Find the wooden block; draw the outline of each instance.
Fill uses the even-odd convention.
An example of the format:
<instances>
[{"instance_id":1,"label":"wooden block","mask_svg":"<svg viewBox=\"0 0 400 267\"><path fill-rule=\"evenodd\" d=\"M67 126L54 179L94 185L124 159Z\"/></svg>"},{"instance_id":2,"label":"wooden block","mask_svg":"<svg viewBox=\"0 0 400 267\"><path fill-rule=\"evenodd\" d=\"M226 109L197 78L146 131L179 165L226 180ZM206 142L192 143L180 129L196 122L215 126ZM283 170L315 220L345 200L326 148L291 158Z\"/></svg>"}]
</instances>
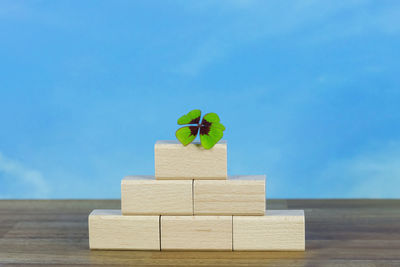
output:
<instances>
[{"instance_id":1,"label":"wooden block","mask_svg":"<svg viewBox=\"0 0 400 267\"><path fill-rule=\"evenodd\" d=\"M232 251L232 216L161 216L161 250L221 250Z\"/></svg>"},{"instance_id":2,"label":"wooden block","mask_svg":"<svg viewBox=\"0 0 400 267\"><path fill-rule=\"evenodd\" d=\"M160 250L159 227L160 216L122 216L120 210L93 210L89 216L89 245L90 249L124 250Z\"/></svg>"},{"instance_id":3,"label":"wooden block","mask_svg":"<svg viewBox=\"0 0 400 267\"><path fill-rule=\"evenodd\" d=\"M220 141L212 148L208 150L204 149L199 142L194 142L186 146L184 146L177 141L157 141L155 145L155 173L156 179L227 179L227 145L226 141Z\"/></svg>"},{"instance_id":4,"label":"wooden block","mask_svg":"<svg viewBox=\"0 0 400 267\"><path fill-rule=\"evenodd\" d=\"M121 207L123 215L193 215L193 201L192 196L193 180L155 180L155 176L126 176L121 182Z\"/></svg>"},{"instance_id":5,"label":"wooden block","mask_svg":"<svg viewBox=\"0 0 400 267\"><path fill-rule=\"evenodd\" d=\"M249 251L253 250L258 251L305 251L305 233L304 210L267 210L265 216L233 216L233 250L240 250Z\"/></svg>"},{"instance_id":6,"label":"wooden block","mask_svg":"<svg viewBox=\"0 0 400 267\"><path fill-rule=\"evenodd\" d=\"M252 176L229 176L227 180L195 180L193 189L194 191L194 215L264 215L265 211L265 204L266 200L265 193L265 175L254 175Z\"/></svg>"}]
</instances>

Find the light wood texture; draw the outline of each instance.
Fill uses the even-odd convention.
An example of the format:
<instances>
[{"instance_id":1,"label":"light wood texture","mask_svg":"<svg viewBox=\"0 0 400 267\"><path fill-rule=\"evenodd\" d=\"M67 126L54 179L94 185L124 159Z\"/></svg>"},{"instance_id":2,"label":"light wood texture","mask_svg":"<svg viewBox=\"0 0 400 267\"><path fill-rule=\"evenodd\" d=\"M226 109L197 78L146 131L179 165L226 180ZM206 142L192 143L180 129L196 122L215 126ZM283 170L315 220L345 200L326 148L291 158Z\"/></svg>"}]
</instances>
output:
<instances>
[{"instance_id":1,"label":"light wood texture","mask_svg":"<svg viewBox=\"0 0 400 267\"><path fill-rule=\"evenodd\" d=\"M161 216L161 249L166 250L232 250L232 216Z\"/></svg>"},{"instance_id":2,"label":"light wood texture","mask_svg":"<svg viewBox=\"0 0 400 267\"><path fill-rule=\"evenodd\" d=\"M155 173L156 179L227 179L227 145L226 141L220 141L211 149L207 150L202 147L199 142L194 142L186 146L184 146L177 141L157 141L155 145Z\"/></svg>"},{"instance_id":3,"label":"light wood texture","mask_svg":"<svg viewBox=\"0 0 400 267\"><path fill-rule=\"evenodd\" d=\"M265 209L265 175L254 175L252 176L228 176L228 180L195 180L193 185L194 195L194 215L264 215Z\"/></svg>"},{"instance_id":4,"label":"light wood texture","mask_svg":"<svg viewBox=\"0 0 400 267\"><path fill-rule=\"evenodd\" d=\"M6 266L134 266L291 266L389 266L396 267L400 266L400 199L330 199L267 199L267 209L304 209L306 224L306 250L297 252L275 251L235 251L231 252L167 251L121 251L89 250L88 239L88 214L94 209L104 208L109 209L120 209L120 200L0 200L0 265Z\"/></svg>"},{"instance_id":5,"label":"light wood texture","mask_svg":"<svg viewBox=\"0 0 400 267\"><path fill-rule=\"evenodd\" d=\"M159 227L160 216L122 216L120 210L93 210L89 217L89 245L91 249L120 249L143 250L160 250Z\"/></svg>"},{"instance_id":6,"label":"light wood texture","mask_svg":"<svg viewBox=\"0 0 400 267\"><path fill-rule=\"evenodd\" d=\"M304 251L305 247L305 235L304 210L267 210L265 216L233 216L233 250L259 250L282 251Z\"/></svg>"},{"instance_id":7,"label":"light wood texture","mask_svg":"<svg viewBox=\"0 0 400 267\"><path fill-rule=\"evenodd\" d=\"M121 182L121 207L123 215L192 215L193 213L192 180L155 180L155 176L126 176Z\"/></svg>"}]
</instances>

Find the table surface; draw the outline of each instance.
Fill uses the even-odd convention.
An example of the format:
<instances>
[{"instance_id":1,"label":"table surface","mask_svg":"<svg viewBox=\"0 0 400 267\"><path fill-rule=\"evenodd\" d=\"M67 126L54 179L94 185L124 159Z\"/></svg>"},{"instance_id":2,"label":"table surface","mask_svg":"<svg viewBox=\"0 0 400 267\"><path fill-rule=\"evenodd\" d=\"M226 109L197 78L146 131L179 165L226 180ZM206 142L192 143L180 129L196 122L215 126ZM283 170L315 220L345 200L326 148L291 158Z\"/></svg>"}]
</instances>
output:
<instances>
[{"instance_id":1,"label":"table surface","mask_svg":"<svg viewBox=\"0 0 400 267\"><path fill-rule=\"evenodd\" d=\"M316 200L295 199L291 200L267 200L267 209L304 209L306 218L306 252L194 252L106 251L90 251L88 247L88 232L87 217L92 209L120 209L120 200L0 200L0 266L48 266L57 264L66 265L95 266L128 265L213 266L261 266L396 266L400 266L400 200L352 200L340 199L332 200L322 199Z\"/></svg>"}]
</instances>

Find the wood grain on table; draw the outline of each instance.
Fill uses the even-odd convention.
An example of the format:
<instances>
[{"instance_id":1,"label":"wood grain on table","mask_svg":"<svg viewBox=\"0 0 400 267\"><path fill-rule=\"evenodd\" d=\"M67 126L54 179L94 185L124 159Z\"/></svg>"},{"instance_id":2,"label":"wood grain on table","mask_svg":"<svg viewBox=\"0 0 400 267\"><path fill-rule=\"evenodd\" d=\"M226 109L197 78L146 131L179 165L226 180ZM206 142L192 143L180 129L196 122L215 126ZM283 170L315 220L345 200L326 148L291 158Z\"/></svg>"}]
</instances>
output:
<instances>
[{"instance_id":1,"label":"wood grain on table","mask_svg":"<svg viewBox=\"0 0 400 267\"><path fill-rule=\"evenodd\" d=\"M20 266L83 265L105 266L118 265L122 266L133 265L137 266L150 265L191 266L314 266L400 266L400 200L347 200L343 199L331 200L313 200L293 199L289 200L267 200L267 209L304 209L306 224L306 252L193 252L153 251L90 251L88 247L88 214L94 209L120 209L120 200L0 200L0 266Z\"/></svg>"}]
</instances>

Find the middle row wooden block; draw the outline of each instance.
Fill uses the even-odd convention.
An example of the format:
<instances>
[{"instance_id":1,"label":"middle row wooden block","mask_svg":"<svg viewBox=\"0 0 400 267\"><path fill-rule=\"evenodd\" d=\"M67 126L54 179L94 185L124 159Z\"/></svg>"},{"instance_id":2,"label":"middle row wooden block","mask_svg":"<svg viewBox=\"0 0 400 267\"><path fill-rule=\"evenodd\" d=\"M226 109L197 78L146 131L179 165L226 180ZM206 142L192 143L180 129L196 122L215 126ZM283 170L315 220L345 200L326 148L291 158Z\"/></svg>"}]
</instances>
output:
<instances>
[{"instance_id":1,"label":"middle row wooden block","mask_svg":"<svg viewBox=\"0 0 400 267\"><path fill-rule=\"evenodd\" d=\"M121 183L121 207L123 215L263 215L265 212L265 175L239 176L229 176L227 180L156 180L154 176L146 176L128 176L123 179Z\"/></svg>"}]
</instances>

